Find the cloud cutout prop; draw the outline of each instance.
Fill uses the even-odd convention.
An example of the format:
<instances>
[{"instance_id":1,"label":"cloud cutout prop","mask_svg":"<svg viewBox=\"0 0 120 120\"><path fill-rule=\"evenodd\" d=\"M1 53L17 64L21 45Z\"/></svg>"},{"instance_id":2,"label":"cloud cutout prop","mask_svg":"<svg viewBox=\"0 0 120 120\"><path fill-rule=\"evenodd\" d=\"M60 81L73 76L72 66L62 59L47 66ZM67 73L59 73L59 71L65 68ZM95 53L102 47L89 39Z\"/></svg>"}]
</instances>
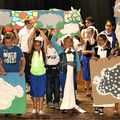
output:
<instances>
[{"instance_id":1,"label":"cloud cutout prop","mask_svg":"<svg viewBox=\"0 0 120 120\"><path fill-rule=\"evenodd\" d=\"M0 79L0 110L4 110L7 109L11 107L12 103L15 98L16 97L20 98L23 97L24 93L23 88L19 85L18 85L14 87L10 84L6 82L1 78Z\"/></svg>"},{"instance_id":2,"label":"cloud cutout prop","mask_svg":"<svg viewBox=\"0 0 120 120\"><path fill-rule=\"evenodd\" d=\"M101 77L95 76L93 80L93 84L98 86L96 88L98 92L98 93L102 95L106 95L110 94L117 99L120 99L120 63L118 64L117 64L114 66L110 68L104 68L101 72Z\"/></svg>"}]
</instances>

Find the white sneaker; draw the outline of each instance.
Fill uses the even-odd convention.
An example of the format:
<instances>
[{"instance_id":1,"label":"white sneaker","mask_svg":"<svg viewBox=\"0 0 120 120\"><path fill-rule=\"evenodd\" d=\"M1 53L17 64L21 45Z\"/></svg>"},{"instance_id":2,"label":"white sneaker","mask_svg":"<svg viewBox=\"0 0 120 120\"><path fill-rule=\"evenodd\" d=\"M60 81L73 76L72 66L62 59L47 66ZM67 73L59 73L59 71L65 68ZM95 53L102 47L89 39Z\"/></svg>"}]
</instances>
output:
<instances>
[{"instance_id":1,"label":"white sneaker","mask_svg":"<svg viewBox=\"0 0 120 120\"><path fill-rule=\"evenodd\" d=\"M37 112L36 108L35 110L34 108L32 111L32 114L36 114Z\"/></svg>"},{"instance_id":2,"label":"white sneaker","mask_svg":"<svg viewBox=\"0 0 120 120\"><path fill-rule=\"evenodd\" d=\"M38 113L40 115L44 115L45 113L45 111L44 113L41 109Z\"/></svg>"}]
</instances>

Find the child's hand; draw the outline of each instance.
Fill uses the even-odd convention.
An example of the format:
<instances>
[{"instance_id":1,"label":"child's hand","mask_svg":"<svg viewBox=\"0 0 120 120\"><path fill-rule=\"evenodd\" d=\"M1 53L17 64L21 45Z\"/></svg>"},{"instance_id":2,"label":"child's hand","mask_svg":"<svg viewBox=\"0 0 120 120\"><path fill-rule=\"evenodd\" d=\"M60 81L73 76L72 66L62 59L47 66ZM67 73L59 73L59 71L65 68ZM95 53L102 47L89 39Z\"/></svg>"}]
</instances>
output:
<instances>
[{"instance_id":1,"label":"child's hand","mask_svg":"<svg viewBox=\"0 0 120 120\"><path fill-rule=\"evenodd\" d=\"M57 35L59 33L60 29L55 29L54 30L53 29L51 33L53 34L51 35Z\"/></svg>"},{"instance_id":2,"label":"child's hand","mask_svg":"<svg viewBox=\"0 0 120 120\"><path fill-rule=\"evenodd\" d=\"M98 61L98 58L96 57L92 57L93 60Z\"/></svg>"},{"instance_id":3,"label":"child's hand","mask_svg":"<svg viewBox=\"0 0 120 120\"><path fill-rule=\"evenodd\" d=\"M19 72L19 76L22 76L24 72L25 71L21 70Z\"/></svg>"},{"instance_id":4,"label":"child's hand","mask_svg":"<svg viewBox=\"0 0 120 120\"><path fill-rule=\"evenodd\" d=\"M78 81L80 78L80 72L77 72L76 80Z\"/></svg>"},{"instance_id":5,"label":"child's hand","mask_svg":"<svg viewBox=\"0 0 120 120\"><path fill-rule=\"evenodd\" d=\"M114 55L109 55L108 58L109 61L113 56Z\"/></svg>"},{"instance_id":6,"label":"child's hand","mask_svg":"<svg viewBox=\"0 0 120 120\"><path fill-rule=\"evenodd\" d=\"M8 73L4 70L1 70L0 73L2 75L6 75Z\"/></svg>"}]
</instances>

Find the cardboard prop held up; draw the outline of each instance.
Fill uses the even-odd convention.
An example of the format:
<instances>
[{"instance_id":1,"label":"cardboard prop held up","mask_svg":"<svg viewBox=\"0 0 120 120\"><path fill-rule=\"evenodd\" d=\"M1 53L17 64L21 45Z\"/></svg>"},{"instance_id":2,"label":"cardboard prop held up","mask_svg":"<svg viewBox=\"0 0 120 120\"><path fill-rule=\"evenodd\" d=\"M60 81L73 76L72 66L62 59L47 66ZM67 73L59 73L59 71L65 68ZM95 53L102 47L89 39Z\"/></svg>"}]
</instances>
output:
<instances>
[{"instance_id":1,"label":"cardboard prop held up","mask_svg":"<svg viewBox=\"0 0 120 120\"><path fill-rule=\"evenodd\" d=\"M11 24L12 12L13 11L9 10L1 9L0 12L0 26L9 26Z\"/></svg>"},{"instance_id":2,"label":"cardboard prop held up","mask_svg":"<svg viewBox=\"0 0 120 120\"><path fill-rule=\"evenodd\" d=\"M3 76L5 75L0 75L0 113L3 114L22 114L26 113L26 91L25 78L24 74L21 76L19 76L17 72L15 73L7 73L7 75Z\"/></svg>"},{"instance_id":3,"label":"cardboard prop held up","mask_svg":"<svg viewBox=\"0 0 120 120\"><path fill-rule=\"evenodd\" d=\"M39 28L46 29L47 27L47 29L62 28L64 27L64 12L62 11L53 11L43 10L39 10L38 13L38 18L37 25Z\"/></svg>"},{"instance_id":4,"label":"cardboard prop held up","mask_svg":"<svg viewBox=\"0 0 120 120\"><path fill-rule=\"evenodd\" d=\"M30 10L28 11L12 11L12 24L14 28L14 29L19 30L25 25L24 22L27 17L29 17L29 18L34 20L35 24L37 21L37 17L38 11L36 10Z\"/></svg>"},{"instance_id":5,"label":"cardboard prop held up","mask_svg":"<svg viewBox=\"0 0 120 120\"><path fill-rule=\"evenodd\" d=\"M98 61L92 60L94 59L90 60L90 68L92 84L93 101L93 103L97 105L106 104L111 104L115 103L120 102L120 57L115 57L117 58L111 58L109 61L108 58L107 58L98 59Z\"/></svg>"}]
</instances>

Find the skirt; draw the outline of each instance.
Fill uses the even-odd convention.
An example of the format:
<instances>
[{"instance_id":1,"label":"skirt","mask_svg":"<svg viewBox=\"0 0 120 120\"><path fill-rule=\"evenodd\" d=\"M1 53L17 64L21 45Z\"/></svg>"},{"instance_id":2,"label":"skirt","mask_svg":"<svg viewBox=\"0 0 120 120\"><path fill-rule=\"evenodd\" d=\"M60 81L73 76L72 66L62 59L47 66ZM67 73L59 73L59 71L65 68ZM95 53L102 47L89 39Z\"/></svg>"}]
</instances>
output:
<instances>
[{"instance_id":1,"label":"skirt","mask_svg":"<svg viewBox=\"0 0 120 120\"><path fill-rule=\"evenodd\" d=\"M38 76L31 74L30 75L30 95L33 97L44 97L46 90L46 75L45 74L43 75Z\"/></svg>"}]
</instances>

